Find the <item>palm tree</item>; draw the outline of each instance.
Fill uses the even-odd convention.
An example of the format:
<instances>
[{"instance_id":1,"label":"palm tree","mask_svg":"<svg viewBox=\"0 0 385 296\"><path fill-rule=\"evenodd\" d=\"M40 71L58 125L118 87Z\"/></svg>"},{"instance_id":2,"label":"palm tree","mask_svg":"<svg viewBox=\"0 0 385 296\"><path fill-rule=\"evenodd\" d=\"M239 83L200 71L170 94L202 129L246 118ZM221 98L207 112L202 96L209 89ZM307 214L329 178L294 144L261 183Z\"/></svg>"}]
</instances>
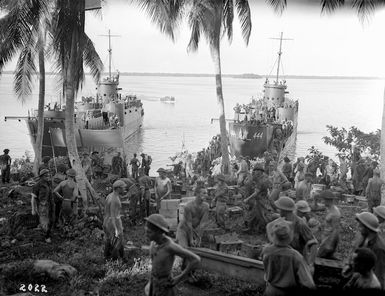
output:
<instances>
[{"instance_id":1,"label":"palm tree","mask_svg":"<svg viewBox=\"0 0 385 296\"><path fill-rule=\"evenodd\" d=\"M247 45L248 44L252 26L250 8L247 0L194 0L174 1L172 0L166 1L137 0L141 7L151 18L153 22L157 24L161 31L169 35L174 41L174 30L179 24L183 16L187 16L191 32L190 40L188 46L188 51L197 51L201 35L204 35L210 47L211 54L214 64L217 100L219 111L219 121L221 138L222 160L222 172L228 173L230 163L229 159L228 140L226 125L225 110L222 86L220 46L221 37L225 34L230 42L232 41L234 12L236 7L241 24L242 35Z\"/></svg>"},{"instance_id":2,"label":"palm tree","mask_svg":"<svg viewBox=\"0 0 385 296\"><path fill-rule=\"evenodd\" d=\"M380 0L357 0L353 1L348 1L351 7L356 10L357 14L361 21L369 19L372 14L378 9L384 7L384 1ZM381 131L380 156L381 162L380 167L381 177L385 180L385 89L384 91L383 104L382 127ZM324 13L331 13L347 4L344 0L321 0L321 11ZM287 4L286 0L268 0L272 6L278 13L282 13L285 8L286 8Z\"/></svg>"},{"instance_id":3,"label":"palm tree","mask_svg":"<svg viewBox=\"0 0 385 296\"><path fill-rule=\"evenodd\" d=\"M53 46L58 68L61 74L63 85L63 91L66 102L65 121L65 136L68 154L72 167L77 171L78 175L77 179L82 193L83 200L87 199L86 188L92 189L89 183L82 168L77 149L75 134L76 128L74 116L75 102L76 95L84 80L84 64L90 68L91 74L97 83L103 70L103 64L94 47L93 43L84 32L85 12L85 0L75 1L57 0L57 6L53 18Z\"/></svg>"},{"instance_id":4,"label":"palm tree","mask_svg":"<svg viewBox=\"0 0 385 296\"><path fill-rule=\"evenodd\" d=\"M4 17L0 19L0 36L1 40L0 47L0 74L6 64L19 54L15 73L14 85L14 89L19 100L24 103L27 97L31 95L32 87L32 76L37 73L36 60L38 60L39 90L38 113L38 126L36 140L34 147L35 152L34 173L37 174L39 165L42 157L42 146L44 130L44 121L43 117L45 100L45 55L46 51L45 44L45 36L46 38L45 25L49 22L47 2L35 0L37 1L3 1L1 4L7 13Z\"/></svg>"}]
</instances>

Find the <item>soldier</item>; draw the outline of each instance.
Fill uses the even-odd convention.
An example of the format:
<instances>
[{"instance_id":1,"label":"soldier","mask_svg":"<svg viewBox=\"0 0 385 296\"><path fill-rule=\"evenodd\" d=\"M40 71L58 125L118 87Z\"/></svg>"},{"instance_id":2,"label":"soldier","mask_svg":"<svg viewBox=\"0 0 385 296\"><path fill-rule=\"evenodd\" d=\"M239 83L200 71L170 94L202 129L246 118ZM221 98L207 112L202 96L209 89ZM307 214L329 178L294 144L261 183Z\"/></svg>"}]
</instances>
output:
<instances>
[{"instance_id":1,"label":"soldier","mask_svg":"<svg viewBox=\"0 0 385 296\"><path fill-rule=\"evenodd\" d=\"M47 243L51 243L51 237L50 239L51 230L53 219L53 209L52 186L50 180L49 169L42 169L39 174L40 179L33 187L31 195L32 215L38 214L39 218L40 228L44 231L45 236L45 240Z\"/></svg>"},{"instance_id":2,"label":"soldier","mask_svg":"<svg viewBox=\"0 0 385 296\"><path fill-rule=\"evenodd\" d=\"M73 169L69 169L67 172L68 179L63 181L54 189L53 193L57 196L62 200L62 208L59 216L63 223L64 224L71 224L75 222L77 218L78 212L78 202L77 200L79 196L79 189L75 179L76 175L76 171Z\"/></svg>"},{"instance_id":3,"label":"soldier","mask_svg":"<svg viewBox=\"0 0 385 296\"><path fill-rule=\"evenodd\" d=\"M66 167L63 165L58 165L57 169L57 173L53 176L53 188L56 188L62 181L66 180L67 176L66 175ZM56 195L53 196L54 204L54 213L55 211L54 218L54 227L57 227L59 223L59 218L62 206L62 199Z\"/></svg>"},{"instance_id":4,"label":"soldier","mask_svg":"<svg viewBox=\"0 0 385 296\"><path fill-rule=\"evenodd\" d=\"M106 259L112 258L114 260L124 257L123 229L121 218L121 204L120 197L124 195L125 191L126 183L120 180L118 180L113 183L113 192L108 195L106 199L105 206L105 213L103 225L103 229L105 233L105 246L104 255Z\"/></svg>"},{"instance_id":5,"label":"soldier","mask_svg":"<svg viewBox=\"0 0 385 296\"><path fill-rule=\"evenodd\" d=\"M311 197L310 196L312 181L313 177L311 173L306 173L305 175L305 179L299 182L298 186L296 189L296 200L307 200Z\"/></svg>"},{"instance_id":6,"label":"soldier","mask_svg":"<svg viewBox=\"0 0 385 296\"><path fill-rule=\"evenodd\" d=\"M9 149L5 149L3 150L4 154L0 156L0 165L1 169L2 181L3 184L11 182L10 181L10 174L11 158L9 155Z\"/></svg>"},{"instance_id":7,"label":"soldier","mask_svg":"<svg viewBox=\"0 0 385 296\"><path fill-rule=\"evenodd\" d=\"M341 215L340 211L334 202L336 198L333 193L329 190L325 190L320 193L320 197L324 199L327 212L325 220L324 232L323 233L322 238L318 252L318 256L321 258L331 259L335 259L334 254L337 248L339 242L340 232L340 225Z\"/></svg>"},{"instance_id":8,"label":"soldier","mask_svg":"<svg viewBox=\"0 0 385 296\"><path fill-rule=\"evenodd\" d=\"M140 187L141 193L141 210L145 209L145 215L148 217L150 214L150 203L151 195L150 190L153 186L152 181L150 177L144 174L144 172L143 168L139 168L139 178L138 182Z\"/></svg>"},{"instance_id":9,"label":"soldier","mask_svg":"<svg viewBox=\"0 0 385 296\"><path fill-rule=\"evenodd\" d=\"M317 241L312 232L304 220L300 218L294 213L295 207L295 203L291 198L287 197L280 197L275 203L276 207L280 210L280 216L290 222L292 222L292 225L294 233L294 237L290 245L295 249L301 254L303 255L310 268L313 274L314 270L314 263L317 252ZM269 234L271 228L278 219L271 222L266 226Z\"/></svg>"},{"instance_id":10,"label":"soldier","mask_svg":"<svg viewBox=\"0 0 385 296\"><path fill-rule=\"evenodd\" d=\"M378 219L380 226L380 231L382 235L385 235L385 206L378 206L372 209L374 214Z\"/></svg>"},{"instance_id":11,"label":"soldier","mask_svg":"<svg viewBox=\"0 0 385 296\"><path fill-rule=\"evenodd\" d=\"M225 181L225 176L223 175L218 175L217 178L218 182L215 187L214 194L214 201L216 205L216 221L219 227L225 228L225 220L226 204L228 197L228 187Z\"/></svg>"},{"instance_id":12,"label":"soldier","mask_svg":"<svg viewBox=\"0 0 385 296\"><path fill-rule=\"evenodd\" d=\"M311 209L308 203L304 200L300 200L295 204L296 208L295 214L300 218L301 218L308 224L309 219L311 218L310 215Z\"/></svg>"},{"instance_id":13,"label":"soldier","mask_svg":"<svg viewBox=\"0 0 385 296\"><path fill-rule=\"evenodd\" d=\"M154 188L155 192L155 196L157 207L157 211L159 211L161 202L161 200L165 199L169 199L172 189L170 178L166 177L166 170L162 168L160 168L156 171L159 173L159 177L156 178Z\"/></svg>"},{"instance_id":14,"label":"soldier","mask_svg":"<svg viewBox=\"0 0 385 296\"><path fill-rule=\"evenodd\" d=\"M368 203L368 208L370 212L373 212L373 208L380 205L381 201L381 189L385 182L381 179L380 178L380 171L376 168L373 172L373 178L369 179L368 184L366 188L366 195Z\"/></svg>"},{"instance_id":15,"label":"soldier","mask_svg":"<svg viewBox=\"0 0 385 296\"><path fill-rule=\"evenodd\" d=\"M352 268L354 272L353 275L349 281L344 287L344 289L381 289L381 285L378 279L374 273L374 268L376 260L377 259L375 255L370 249L366 248L359 248L354 252L353 259L353 266Z\"/></svg>"},{"instance_id":16,"label":"soldier","mask_svg":"<svg viewBox=\"0 0 385 296\"><path fill-rule=\"evenodd\" d=\"M282 190L282 185L288 182L289 182L287 178L282 172L278 170L276 161L271 161L269 165L269 170L270 174L269 175L270 181L272 184L272 190L269 197L270 201L272 202L276 201L279 197L280 193Z\"/></svg>"},{"instance_id":17,"label":"soldier","mask_svg":"<svg viewBox=\"0 0 385 296\"><path fill-rule=\"evenodd\" d=\"M244 190L244 196L248 198L243 200L246 205L248 210L245 217L245 224L246 228L242 231L249 233L255 230L259 232L264 232L265 227L267 222L267 215L269 202L268 197L268 189L271 184L266 174L264 174L264 169L262 165L257 164L254 168L252 177L248 181L245 186Z\"/></svg>"},{"instance_id":18,"label":"soldier","mask_svg":"<svg viewBox=\"0 0 385 296\"><path fill-rule=\"evenodd\" d=\"M112 159L111 165L112 167L112 174L117 175L118 175L119 179L122 175L123 169L123 160L120 152L117 152L117 156L116 154Z\"/></svg>"},{"instance_id":19,"label":"soldier","mask_svg":"<svg viewBox=\"0 0 385 296\"><path fill-rule=\"evenodd\" d=\"M150 166L152 162L152 159L150 155L147 155L143 153L141 154L142 160L142 167L144 170L145 175L149 176Z\"/></svg>"},{"instance_id":20,"label":"soldier","mask_svg":"<svg viewBox=\"0 0 385 296\"><path fill-rule=\"evenodd\" d=\"M196 255L177 244L166 235L169 233L169 227L162 215L154 214L146 218L147 221L145 229L147 238L151 241L150 248L150 255L152 263L151 274L149 283L145 286L145 295L150 296L169 296L176 295L175 286L186 278L186 276L200 263L200 258ZM179 275L172 277L172 269L176 254L187 262L186 267Z\"/></svg>"},{"instance_id":21,"label":"soldier","mask_svg":"<svg viewBox=\"0 0 385 296\"><path fill-rule=\"evenodd\" d=\"M120 180L124 181L126 185L127 193L127 197L129 200L129 213L131 221L134 225L136 224L139 217L140 211L138 211L138 203L141 197L141 191L138 184L137 184L135 179L131 177L127 177L129 178L121 178Z\"/></svg>"},{"instance_id":22,"label":"soldier","mask_svg":"<svg viewBox=\"0 0 385 296\"><path fill-rule=\"evenodd\" d=\"M207 225L209 221L209 207L208 203L204 202L203 199L207 194L207 192L205 188L199 186L194 190L195 200L188 202L184 209L183 217L178 225L176 235L176 240L178 244L184 248L198 246L204 230ZM183 271L186 267L186 263L184 259L182 266ZM194 281L194 276L190 273L190 278Z\"/></svg>"},{"instance_id":23,"label":"soldier","mask_svg":"<svg viewBox=\"0 0 385 296\"><path fill-rule=\"evenodd\" d=\"M291 295L289 291L301 288L313 289L315 286L309 267L301 254L290 246L291 241L293 240L293 229L291 223L281 218L278 220L270 230L269 236L271 237L273 245L266 246L262 253L265 273L265 277L267 284L265 292L265 296Z\"/></svg>"},{"instance_id":24,"label":"soldier","mask_svg":"<svg viewBox=\"0 0 385 296\"><path fill-rule=\"evenodd\" d=\"M83 169L89 182L91 181L92 176L93 172L92 171L92 161L90 157L88 152L84 152L83 155L83 159L82 157L81 164Z\"/></svg>"},{"instance_id":25,"label":"soldier","mask_svg":"<svg viewBox=\"0 0 385 296\"><path fill-rule=\"evenodd\" d=\"M189 247L194 245L195 241L194 239L202 237L203 231L208 221L209 209L209 205L202 199L208 194L205 188L199 186L194 190L195 199L187 203L184 209L183 217L178 226L176 235L177 241L182 247Z\"/></svg>"},{"instance_id":26,"label":"soldier","mask_svg":"<svg viewBox=\"0 0 385 296\"><path fill-rule=\"evenodd\" d=\"M39 170L38 170L39 172L44 169L48 169L49 171L49 162L51 159L52 158L48 156L44 156L42 160L43 163L39 166Z\"/></svg>"},{"instance_id":27,"label":"soldier","mask_svg":"<svg viewBox=\"0 0 385 296\"><path fill-rule=\"evenodd\" d=\"M243 186L246 178L249 172L249 167L247 163L245 158L241 156L240 158L239 169L237 172L238 177L237 184L239 186Z\"/></svg>"},{"instance_id":28,"label":"soldier","mask_svg":"<svg viewBox=\"0 0 385 296\"><path fill-rule=\"evenodd\" d=\"M374 272L380 282L382 289L385 289L385 242L383 238L379 235L379 224L378 220L374 214L367 212L363 212L355 215L359 225L359 232L357 237L353 245L353 250L360 248L367 248L371 250L375 254L377 258L374 269ZM352 256L344 268L342 273L345 277L350 275L353 267Z\"/></svg>"},{"instance_id":29,"label":"soldier","mask_svg":"<svg viewBox=\"0 0 385 296\"><path fill-rule=\"evenodd\" d=\"M131 169L132 167L132 177L135 179L139 178L138 177L138 171L140 164L139 160L137 159L137 155L138 154L134 153L133 157L130 161Z\"/></svg>"}]
</instances>

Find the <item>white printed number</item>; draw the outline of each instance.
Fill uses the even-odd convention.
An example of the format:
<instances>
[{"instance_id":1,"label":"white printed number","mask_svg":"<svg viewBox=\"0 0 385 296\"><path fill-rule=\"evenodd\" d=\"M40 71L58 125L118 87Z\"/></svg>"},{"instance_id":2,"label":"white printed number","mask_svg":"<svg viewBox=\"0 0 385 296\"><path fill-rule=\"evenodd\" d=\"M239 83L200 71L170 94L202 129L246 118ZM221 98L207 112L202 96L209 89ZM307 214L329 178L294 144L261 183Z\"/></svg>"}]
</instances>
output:
<instances>
[{"instance_id":1,"label":"white printed number","mask_svg":"<svg viewBox=\"0 0 385 296\"><path fill-rule=\"evenodd\" d=\"M35 285L31 284L25 285L27 284L21 284L20 288L19 289L20 291L25 292L30 291L28 292L46 293L48 292L45 285L33 284Z\"/></svg>"}]
</instances>

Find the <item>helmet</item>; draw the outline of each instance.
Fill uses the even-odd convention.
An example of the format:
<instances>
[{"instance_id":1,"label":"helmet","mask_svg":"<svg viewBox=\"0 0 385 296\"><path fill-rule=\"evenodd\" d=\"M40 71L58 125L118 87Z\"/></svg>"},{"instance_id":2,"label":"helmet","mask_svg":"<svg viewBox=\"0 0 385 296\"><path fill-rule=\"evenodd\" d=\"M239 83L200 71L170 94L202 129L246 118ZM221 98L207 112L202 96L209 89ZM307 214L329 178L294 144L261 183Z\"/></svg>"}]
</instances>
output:
<instances>
[{"instance_id":1,"label":"helmet","mask_svg":"<svg viewBox=\"0 0 385 296\"><path fill-rule=\"evenodd\" d=\"M372 231L374 232L378 232L379 230L379 222L376 216L371 213L367 212L361 212L363 213L356 214L356 219L366 227Z\"/></svg>"},{"instance_id":2,"label":"helmet","mask_svg":"<svg viewBox=\"0 0 385 296\"><path fill-rule=\"evenodd\" d=\"M159 214L153 214L146 218L145 219L145 220L163 231L167 233L169 232L169 226L167 222L163 216Z\"/></svg>"},{"instance_id":3,"label":"helmet","mask_svg":"<svg viewBox=\"0 0 385 296\"><path fill-rule=\"evenodd\" d=\"M118 180L113 183L113 187L114 189L119 187L123 188L126 187L126 183L125 182L121 180Z\"/></svg>"},{"instance_id":4,"label":"helmet","mask_svg":"<svg viewBox=\"0 0 385 296\"><path fill-rule=\"evenodd\" d=\"M43 177L41 176L48 174L50 171L47 169L42 169L39 173L39 177Z\"/></svg>"},{"instance_id":5,"label":"helmet","mask_svg":"<svg viewBox=\"0 0 385 296\"><path fill-rule=\"evenodd\" d=\"M278 199L278 200L274 202L275 206L279 209L287 211L294 211L296 207L294 202L290 197L286 196L283 196Z\"/></svg>"},{"instance_id":6,"label":"helmet","mask_svg":"<svg viewBox=\"0 0 385 296\"><path fill-rule=\"evenodd\" d=\"M374 208L373 207L373 212L378 216L384 219L385 219L385 206L378 206Z\"/></svg>"},{"instance_id":7,"label":"helmet","mask_svg":"<svg viewBox=\"0 0 385 296\"><path fill-rule=\"evenodd\" d=\"M295 204L296 206L297 211L304 213L310 212L311 210L308 203L304 200L301 200L299 201Z\"/></svg>"},{"instance_id":8,"label":"helmet","mask_svg":"<svg viewBox=\"0 0 385 296\"><path fill-rule=\"evenodd\" d=\"M68 175L66 176L75 177L77 173L76 172L74 169L68 169L66 173Z\"/></svg>"}]
</instances>

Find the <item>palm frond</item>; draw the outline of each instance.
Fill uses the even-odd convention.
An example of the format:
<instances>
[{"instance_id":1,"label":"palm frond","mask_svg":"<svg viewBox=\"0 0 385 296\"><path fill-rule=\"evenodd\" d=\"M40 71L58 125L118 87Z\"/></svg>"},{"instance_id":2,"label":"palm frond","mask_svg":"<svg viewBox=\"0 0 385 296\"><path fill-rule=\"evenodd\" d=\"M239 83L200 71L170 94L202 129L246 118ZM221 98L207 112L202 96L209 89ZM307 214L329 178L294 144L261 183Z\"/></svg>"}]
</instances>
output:
<instances>
[{"instance_id":1,"label":"palm frond","mask_svg":"<svg viewBox=\"0 0 385 296\"><path fill-rule=\"evenodd\" d=\"M252 27L251 14L250 6L249 5L248 0L236 0L236 5L239 19L240 19L241 24L242 36L248 46L250 36L251 34ZM285 2L285 6L286 4L286 0L284 0L280 2Z\"/></svg>"},{"instance_id":2,"label":"palm frond","mask_svg":"<svg viewBox=\"0 0 385 296\"><path fill-rule=\"evenodd\" d=\"M133 2L136 2L142 10L146 12L146 13L154 24L157 25L161 32L165 34L170 37L172 41L175 41L175 31L178 26L182 16L184 14L185 0L133 0Z\"/></svg>"},{"instance_id":3,"label":"palm frond","mask_svg":"<svg viewBox=\"0 0 385 296\"><path fill-rule=\"evenodd\" d=\"M266 0L266 1L269 5L273 7L274 11L279 14L282 14L287 5L287 1L285 0ZM243 2L245 1L241 1L239 2Z\"/></svg>"},{"instance_id":4,"label":"palm frond","mask_svg":"<svg viewBox=\"0 0 385 296\"><path fill-rule=\"evenodd\" d=\"M371 0L354 0L352 4L352 7L357 10L358 17L359 17L361 21L365 21L366 20L372 16L379 1Z\"/></svg>"},{"instance_id":5,"label":"palm frond","mask_svg":"<svg viewBox=\"0 0 385 296\"><path fill-rule=\"evenodd\" d=\"M233 0L225 0L224 6L223 9L223 16L224 32L227 33L227 36L230 43L232 42L233 33L233 29L234 9L234 5Z\"/></svg>"},{"instance_id":6,"label":"palm frond","mask_svg":"<svg viewBox=\"0 0 385 296\"><path fill-rule=\"evenodd\" d=\"M102 73L103 69L103 63L98 54L91 39L90 39L85 33L83 38L85 42L84 50L83 55L84 63L90 70L92 76L96 82L98 82Z\"/></svg>"},{"instance_id":7,"label":"palm frond","mask_svg":"<svg viewBox=\"0 0 385 296\"><path fill-rule=\"evenodd\" d=\"M321 0L321 11L324 12L332 12L336 10L337 8L342 7L345 3L345 1L343 0Z\"/></svg>"},{"instance_id":8,"label":"palm frond","mask_svg":"<svg viewBox=\"0 0 385 296\"><path fill-rule=\"evenodd\" d=\"M31 46L25 46L21 52L17 63L15 75L14 86L15 93L16 93L19 100L24 103L27 97L31 95L32 91L32 78L36 72L35 58L36 54L35 48Z\"/></svg>"},{"instance_id":9,"label":"palm frond","mask_svg":"<svg viewBox=\"0 0 385 296\"><path fill-rule=\"evenodd\" d=\"M201 25L197 19L195 19L190 21L189 20L190 29L191 27L191 32L190 39L188 44L187 49L188 52L192 52L197 51L199 44L201 32Z\"/></svg>"}]
</instances>

